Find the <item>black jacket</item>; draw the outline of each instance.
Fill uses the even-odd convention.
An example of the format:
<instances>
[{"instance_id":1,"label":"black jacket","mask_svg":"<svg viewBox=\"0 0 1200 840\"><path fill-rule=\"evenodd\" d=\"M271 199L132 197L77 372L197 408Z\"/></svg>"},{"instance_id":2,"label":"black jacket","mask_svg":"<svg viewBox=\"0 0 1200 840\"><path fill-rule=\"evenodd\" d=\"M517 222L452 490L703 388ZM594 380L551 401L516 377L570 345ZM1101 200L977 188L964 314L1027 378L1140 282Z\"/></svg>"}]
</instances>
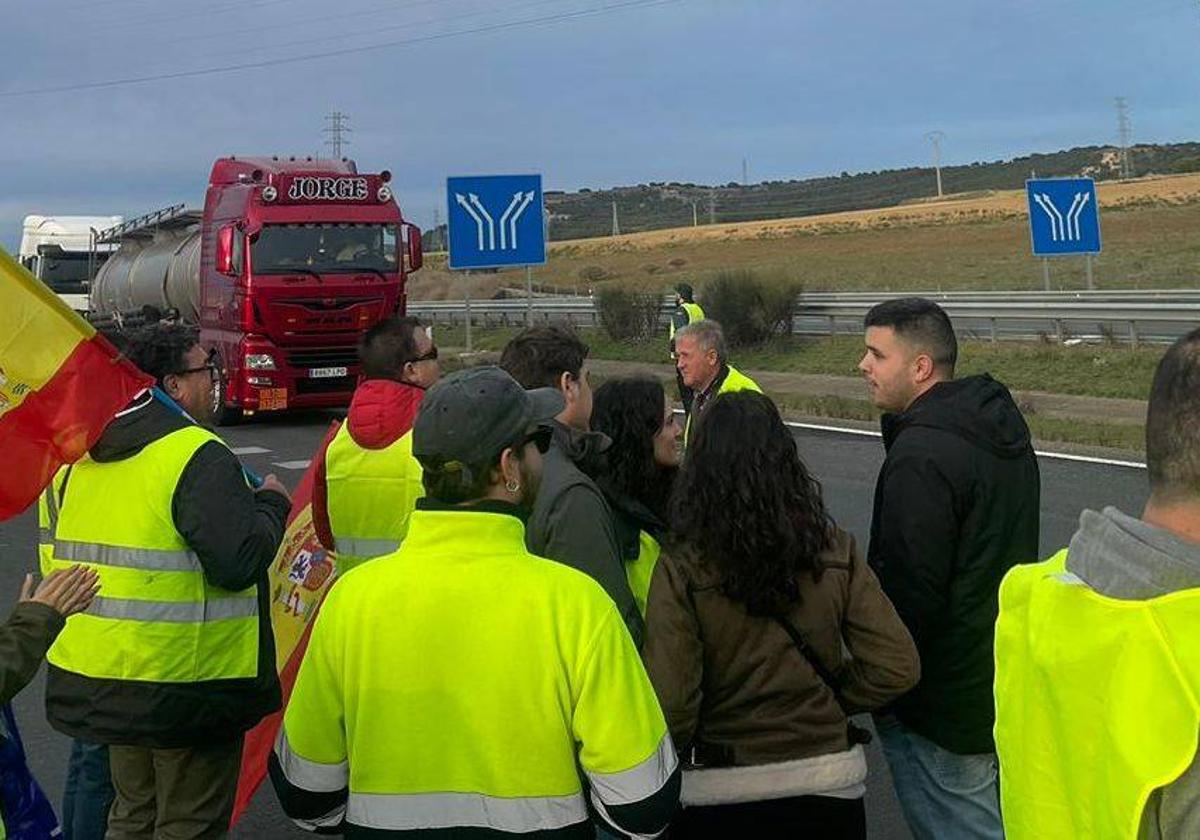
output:
<instances>
[{"instance_id":1,"label":"black jacket","mask_svg":"<svg viewBox=\"0 0 1200 840\"><path fill-rule=\"evenodd\" d=\"M937 384L902 414L883 417L883 438L887 453L876 487L868 560L918 646L922 675L918 686L889 708L901 722L949 751L962 754L993 752L993 632L998 613L998 588L1005 573L1016 564L1038 560L1040 479L1028 427L1006 388L986 374Z\"/></svg>"},{"instance_id":2,"label":"black jacket","mask_svg":"<svg viewBox=\"0 0 1200 840\"><path fill-rule=\"evenodd\" d=\"M94 743L136 745L166 748L192 746L235 739L281 705L280 690L276 672L266 573L282 539L290 506L284 496L270 491L255 493L248 488L238 459L224 445L211 441L198 449L182 473L174 493L172 509L175 527L197 555L209 584L236 592L257 585L260 617L257 677L181 684L95 679L49 666L46 693L47 718L54 727L69 736ZM156 400L142 399L136 409L112 422L89 454L100 463L129 459L146 446L190 422ZM122 499L122 488L112 487L112 505L136 503L136 499ZM59 499L69 504L71 488L69 472Z\"/></svg>"}]
</instances>

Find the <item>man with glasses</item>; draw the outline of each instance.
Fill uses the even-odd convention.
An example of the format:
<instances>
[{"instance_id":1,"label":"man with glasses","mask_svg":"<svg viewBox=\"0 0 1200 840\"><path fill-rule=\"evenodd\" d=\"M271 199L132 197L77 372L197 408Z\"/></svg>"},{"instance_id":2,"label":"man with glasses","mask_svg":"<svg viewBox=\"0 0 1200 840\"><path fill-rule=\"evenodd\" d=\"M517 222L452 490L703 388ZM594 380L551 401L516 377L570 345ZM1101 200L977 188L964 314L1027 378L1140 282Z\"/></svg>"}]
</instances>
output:
<instances>
[{"instance_id":1,"label":"man with glasses","mask_svg":"<svg viewBox=\"0 0 1200 840\"><path fill-rule=\"evenodd\" d=\"M391 318L366 331L359 345L363 378L352 399L347 418L319 455L313 505L314 522L320 542L335 553L339 575L367 561L396 551L407 532L409 518L423 492L421 467L412 454L412 427L425 392L440 376L437 348L417 318Z\"/></svg>"},{"instance_id":2,"label":"man with glasses","mask_svg":"<svg viewBox=\"0 0 1200 840\"><path fill-rule=\"evenodd\" d=\"M254 491L234 454L204 425L212 419L217 372L191 329L177 324L156 324L134 334L124 348L133 362L155 378L162 395L142 394L114 418L85 459L60 471L42 499L43 572L81 564L97 572L102 591L88 610L72 618L49 651L46 700L49 723L76 740L68 780L68 837L128 838L224 836L233 807L244 733L280 706L280 696L269 616L266 572L281 542L290 505L288 492L273 475ZM109 766L116 799L109 810L104 794Z\"/></svg>"}]
</instances>

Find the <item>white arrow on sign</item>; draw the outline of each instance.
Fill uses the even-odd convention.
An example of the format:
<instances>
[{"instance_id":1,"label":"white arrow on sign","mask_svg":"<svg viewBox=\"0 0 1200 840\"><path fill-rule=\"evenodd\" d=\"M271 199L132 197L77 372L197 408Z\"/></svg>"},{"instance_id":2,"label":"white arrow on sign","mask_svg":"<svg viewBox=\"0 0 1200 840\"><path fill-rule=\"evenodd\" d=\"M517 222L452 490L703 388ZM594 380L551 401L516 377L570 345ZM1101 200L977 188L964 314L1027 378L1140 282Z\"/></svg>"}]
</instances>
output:
<instances>
[{"instance_id":1,"label":"white arrow on sign","mask_svg":"<svg viewBox=\"0 0 1200 840\"><path fill-rule=\"evenodd\" d=\"M1079 242L1082 238L1080 228L1080 218L1085 206L1090 199L1090 194L1081 192L1076 194L1071 208L1067 216L1068 224L1072 226L1074 240Z\"/></svg>"},{"instance_id":2,"label":"white arrow on sign","mask_svg":"<svg viewBox=\"0 0 1200 840\"><path fill-rule=\"evenodd\" d=\"M502 215L500 221L500 245L502 251L508 248L508 220L522 198L523 193L518 190L514 195L509 205Z\"/></svg>"},{"instance_id":3,"label":"white arrow on sign","mask_svg":"<svg viewBox=\"0 0 1200 840\"><path fill-rule=\"evenodd\" d=\"M525 193L523 200L509 220L510 231L509 244L513 250L517 250L517 223L519 219L531 203L534 197L533 191Z\"/></svg>"},{"instance_id":4,"label":"white arrow on sign","mask_svg":"<svg viewBox=\"0 0 1200 840\"><path fill-rule=\"evenodd\" d=\"M476 194L470 193L468 197L471 203L487 222L489 230L489 241L488 250L496 250L495 225L494 220L480 201ZM482 244L480 250L482 250Z\"/></svg>"},{"instance_id":5,"label":"white arrow on sign","mask_svg":"<svg viewBox=\"0 0 1200 840\"><path fill-rule=\"evenodd\" d=\"M1051 227L1052 241L1057 243L1061 239L1066 239L1065 223L1062 215L1048 195L1044 194L1035 194L1034 199L1050 219Z\"/></svg>"},{"instance_id":6,"label":"white arrow on sign","mask_svg":"<svg viewBox=\"0 0 1200 840\"><path fill-rule=\"evenodd\" d=\"M484 251L484 242L483 221L470 205L467 200L462 194L456 193L455 195L456 201L471 217L477 225L478 243L478 251Z\"/></svg>"}]
</instances>

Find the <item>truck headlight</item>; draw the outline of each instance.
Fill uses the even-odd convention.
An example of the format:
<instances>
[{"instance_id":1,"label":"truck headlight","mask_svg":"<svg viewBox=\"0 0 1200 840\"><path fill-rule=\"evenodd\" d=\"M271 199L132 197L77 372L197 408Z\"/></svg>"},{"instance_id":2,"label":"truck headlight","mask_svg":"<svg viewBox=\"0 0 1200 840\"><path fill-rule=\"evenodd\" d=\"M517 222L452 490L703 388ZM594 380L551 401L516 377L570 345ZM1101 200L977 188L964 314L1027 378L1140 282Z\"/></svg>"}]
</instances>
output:
<instances>
[{"instance_id":1,"label":"truck headlight","mask_svg":"<svg viewBox=\"0 0 1200 840\"><path fill-rule=\"evenodd\" d=\"M276 370L276 365L273 357L269 354L247 354L245 357L245 367L250 370Z\"/></svg>"},{"instance_id":2,"label":"truck headlight","mask_svg":"<svg viewBox=\"0 0 1200 840\"><path fill-rule=\"evenodd\" d=\"M268 202L274 202L278 195L276 187L269 185L262 188L262 193L261 193L263 201Z\"/></svg>"},{"instance_id":3,"label":"truck headlight","mask_svg":"<svg viewBox=\"0 0 1200 840\"><path fill-rule=\"evenodd\" d=\"M389 186L384 185L379 187L377 191L377 197L380 202L386 202L392 199L393 193Z\"/></svg>"}]
</instances>

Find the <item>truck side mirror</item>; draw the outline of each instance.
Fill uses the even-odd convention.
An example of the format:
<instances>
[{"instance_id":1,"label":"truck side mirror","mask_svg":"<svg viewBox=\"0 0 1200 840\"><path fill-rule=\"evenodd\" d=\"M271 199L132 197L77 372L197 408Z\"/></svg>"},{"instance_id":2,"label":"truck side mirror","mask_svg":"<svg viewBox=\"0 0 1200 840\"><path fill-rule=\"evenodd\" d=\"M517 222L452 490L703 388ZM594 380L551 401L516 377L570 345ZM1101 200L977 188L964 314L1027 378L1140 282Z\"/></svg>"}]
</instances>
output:
<instances>
[{"instance_id":1,"label":"truck side mirror","mask_svg":"<svg viewBox=\"0 0 1200 840\"><path fill-rule=\"evenodd\" d=\"M235 227L231 225L225 225L218 230L216 248L216 271L221 274L229 276L235 275L234 260L234 243Z\"/></svg>"},{"instance_id":2,"label":"truck side mirror","mask_svg":"<svg viewBox=\"0 0 1200 840\"><path fill-rule=\"evenodd\" d=\"M408 225L408 237L407 241L409 266L412 271L418 270L423 264L422 234L419 227L415 225Z\"/></svg>"}]
</instances>

